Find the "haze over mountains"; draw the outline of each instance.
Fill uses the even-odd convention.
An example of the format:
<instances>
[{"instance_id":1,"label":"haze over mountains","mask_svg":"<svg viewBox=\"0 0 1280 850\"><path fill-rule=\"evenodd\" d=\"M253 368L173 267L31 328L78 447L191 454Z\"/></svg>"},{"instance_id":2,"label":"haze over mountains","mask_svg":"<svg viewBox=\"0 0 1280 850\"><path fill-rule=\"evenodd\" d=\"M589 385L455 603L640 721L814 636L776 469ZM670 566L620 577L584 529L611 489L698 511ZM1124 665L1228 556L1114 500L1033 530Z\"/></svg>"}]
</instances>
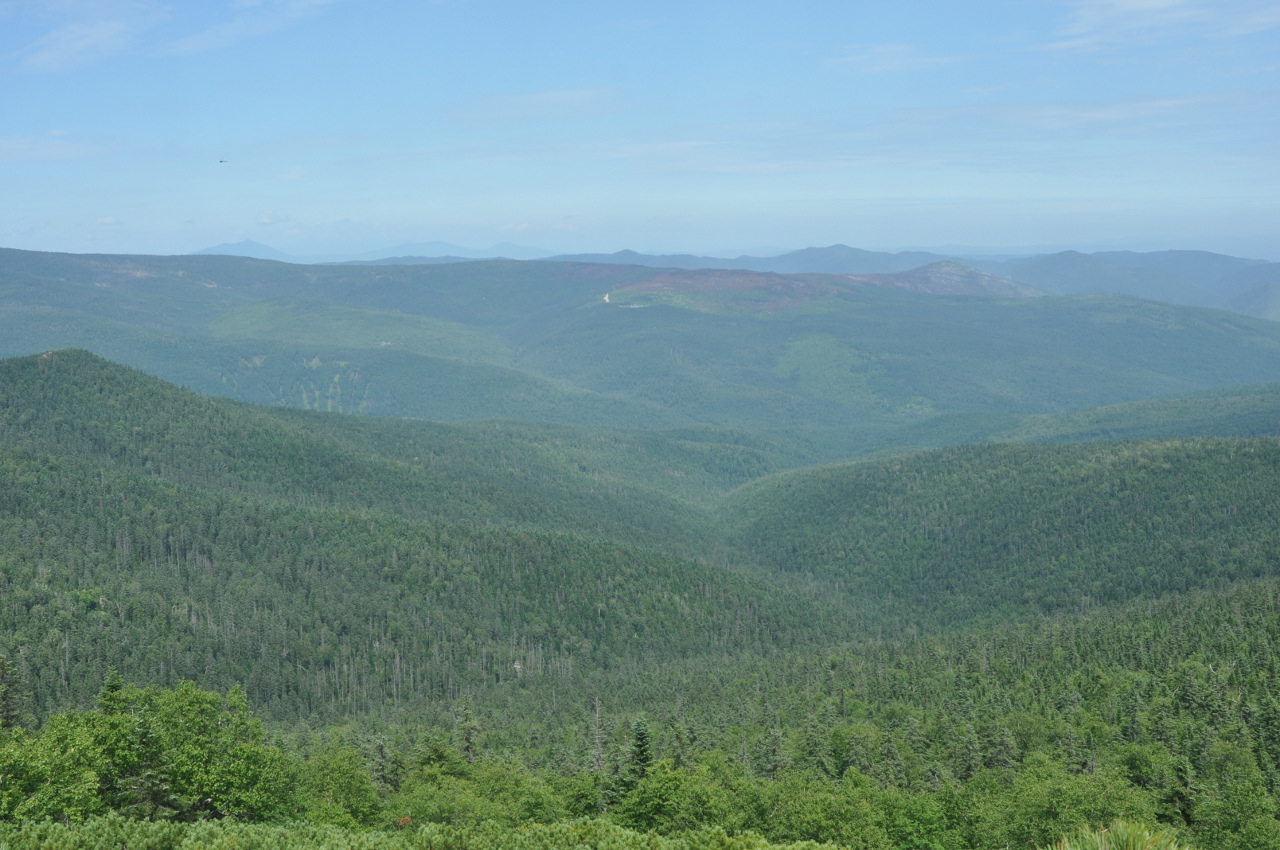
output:
<instances>
[{"instance_id":1,"label":"haze over mountains","mask_svg":"<svg viewBox=\"0 0 1280 850\"><path fill-rule=\"evenodd\" d=\"M633 264L497 260L405 265L301 265L226 256L167 257L53 254L0 250L6 308L0 354L19 355L60 347L86 348L207 394L314 409L448 420L499 418L619 427L716 427L806 434L821 456L839 457L896 442L895 432L972 415L1003 417L989 425L1003 431L1019 416L1056 413L1180 393L1273 381L1280 372L1280 326L1236 314L1107 295L1040 296L1029 286L946 260L912 271L874 274L785 273L718 269L659 269ZM977 439L970 419L953 438ZM950 425L931 432L946 443ZM1221 259L1228 273L1244 262Z\"/></svg>"},{"instance_id":2,"label":"haze over mountains","mask_svg":"<svg viewBox=\"0 0 1280 850\"><path fill-rule=\"evenodd\" d=\"M780 273L887 274L903 272L946 261L972 266L990 274L1053 294L1118 294L1171 303L1214 307L1266 318L1280 316L1280 264L1201 251L1172 250L1155 252L1105 251L1089 254L1071 251L1007 258L962 254L941 254L927 251L875 252L839 245L801 249L770 257L744 255L732 258L693 255L646 254L628 250L605 254L552 255L539 249L505 243L480 251L440 242L406 244L336 261L352 263L402 264L451 262L463 259L545 259L555 261L649 266L659 268L743 270ZM222 254L294 262L300 261L262 244L248 241L205 249L195 254Z\"/></svg>"},{"instance_id":3,"label":"haze over mountains","mask_svg":"<svg viewBox=\"0 0 1280 850\"><path fill-rule=\"evenodd\" d=\"M192 252L195 255L227 255L301 263L330 262L389 262L399 259L412 259L418 261L442 261L462 259L536 259L550 256L551 252L507 242L497 244L487 249L474 249L440 241L407 243L383 249L352 254L291 255L253 240L244 240L234 243L224 243Z\"/></svg>"},{"instance_id":4,"label":"haze over mountains","mask_svg":"<svg viewBox=\"0 0 1280 850\"><path fill-rule=\"evenodd\" d=\"M1275 311L1275 289L1280 283L1280 263L1246 259L1200 251L1120 252L1111 251L1091 254L1069 251L1018 258L998 259L915 251L893 253L865 251L840 244L824 248L808 248L773 257L743 257L724 259L686 255L644 255L626 250L612 254L563 255L550 259L681 268L726 268L785 273L882 274L903 272L947 260L973 266L988 273L1053 294L1116 294L1172 303L1220 307L1249 315L1268 316Z\"/></svg>"}]
</instances>

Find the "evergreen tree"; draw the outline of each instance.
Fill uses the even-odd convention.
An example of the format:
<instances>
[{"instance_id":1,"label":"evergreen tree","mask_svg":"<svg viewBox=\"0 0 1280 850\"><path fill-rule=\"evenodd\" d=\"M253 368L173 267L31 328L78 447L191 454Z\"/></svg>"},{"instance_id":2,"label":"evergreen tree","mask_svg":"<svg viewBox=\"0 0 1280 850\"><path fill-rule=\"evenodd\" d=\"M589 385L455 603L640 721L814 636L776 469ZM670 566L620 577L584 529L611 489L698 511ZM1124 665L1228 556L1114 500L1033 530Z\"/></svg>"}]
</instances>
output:
<instances>
[{"instance_id":1,"label":"evergreen tree","mask_svg":"<svg viewBox=\"0 0 1280 850\"><path fill-rule=\"evenodd\" d=\"M474 762L479 756L479 739L481 728L475 717L471 698L469 694L463 701L457 722L456 731L457 746L468 762Z\"/></svg>"},{"instance_id":2,"label":"evergreen tree","mask_svg":"<svg viewBox=\"0 0 1280 850\"><path fill-rule=\"evenodd\" d=\"M0 731L7 732L12 730L18 726L21 714L21 682L17 671L4 655L0 655Z\"/></svg>"},{"instance_id":3,"label":"evergreen tree","mask_svg":"<svg viewBox=\"0 0 1280 850\"><path fill-rule=\"evenodd\" d=\"M790 766L790 759L786 752L786 742L782 730L777 726L771 726L761 744L756 769L759 774L767 778L772 778L780 771Z\"/></svg>"},{"instance_id":4,"label":"evergreen tree","mask_svg":"<svg viewBox=\"0 0 1280 850\"><path fill-rule=\"evenodd\" d=\"M641 714L632 724L632 740L624 768L624 774L627 778L628 791L647 775L654 761L653 744L650 728L645 717Z\"/></svg>"}]
</instances>

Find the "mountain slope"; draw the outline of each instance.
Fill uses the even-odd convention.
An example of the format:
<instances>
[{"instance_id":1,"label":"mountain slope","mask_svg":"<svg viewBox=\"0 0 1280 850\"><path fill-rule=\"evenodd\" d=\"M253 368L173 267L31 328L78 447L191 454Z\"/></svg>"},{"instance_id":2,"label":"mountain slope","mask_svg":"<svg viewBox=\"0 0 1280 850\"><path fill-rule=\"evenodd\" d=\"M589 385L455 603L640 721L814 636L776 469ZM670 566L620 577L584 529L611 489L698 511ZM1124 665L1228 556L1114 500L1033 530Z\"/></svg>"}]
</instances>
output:
<instances>
[{"instance_id":1,"label":"mountain slope","mask_svg":"<svg viewBox=\"0 0 1280 850\"><path fill-rule=\"evenodd\" d=\"M1235 288L1229 282L1232 277L1259 265L1266 265L1264 261L1241 258L1204 251L1168 250L1145 253L1124 251L1094 253L1093 257L1115 265L1139 268L1162 269L1215 293L1220 297L1229 296Z\"/></svg>"},{"instance_id":2,"label":"mountain slope","mask_svg":"<svg viewBox=\"0 0 1280 850\"><path fill-rule=\"evenodd\" d=\"M371 711L444 695L487 681L725 653L761 652L828 639L844 627L841 612L802 596L667 552L706 549L713 534L693 504L629 482L600 463L608 449L410 423L381 438L399 446L400 456L385 456L330 417L311 430L298 414L277 419L260 410L197 396L78 351L0 362L0 583L10 603L0 614L0 652L19 660L43 710L91 696L109 663L130 676L169 683L183 676L225 689L238 680L273 714ZM721 487L744 473L732 461L760 462L759 451L674 441L618 445L617 455L651 454L651 482L673 468L703 471L704 486Z\"/></svg>"},{"instance_id":3,"label":"mountain slope","mask_svg":"<svg viewBox=\"0 0 1280 850\"><path fill-rule=\"evenodd\" d=\"M80 351L64 351L0 361L0 446L33 454L75 458L82 462L187 487L342 510L371 510L408 517L569 530L679 551L700 551L707 538L701 502L746 480L795 462L765 440L715 431L666 435L495 423L468 425L294 414L202 397Z\"/></svg>"},{"instance_id":4,"label":"mountain slope","mask_svg":"<svg viewBox=\"0 0 1280 850\"><path fill-rule=\"evenodd\" d=\"M726 508L738 552L770 572L821 584L878 613L897 628L925 628L1122 602L1216 586L1244 578L1277 575L1280 564L1280 439L1208 440L1045 446L973 446L785 473L741 488Z\"/></svg>"},{"instance_id":5,"label":"mountain slope","mask_svg":"<svg viewBox=\"0 0 1280 850\"><path fill-rule=\"evenodd\" d=\"M227 255L286 262L295 261L292 257L267 245L251 240L243 240L236 243L223 243L193 252L192 255Z\"/></svg>"},{"instance_id":6,"label":"mountain slope","mask_svg":"<svg viewBox=\"0 0 1280 850\"><path fill-rule=\"evenodd\" d=\"M1040 290L983 272L955 261L943 260L907 271L890 274L879 274L847 275L849 279L929 294L1008 298L1025 297L1045 294Z\"/></svg>"},{"instance_id":7,"label":"mountain slope","mask_svg":"<svg viewBox=\"0 0 1280 850\"><path fill-rule=\"evenodd\" d=\"M1220 299L1209 287L1191 280L1166 267L1133 263L1129 257L1114 257L1122 262L1110 262L1105 254L1084 254L1073 250L1060 253L1006 261L996 266L999 273L1019 282L1056 294L1114 294L1170 303L1204 306L1216 305Z\"/></svg>"},{"instance_id":8,"label":"mountain slope","mask_svg":"<svg viewBox=\"0 0 1280 850\"><path fill-rule=\"evenodd\" d=\"M1252 267L1232 277L1229 282L1237 291L1224 305L1229 309L1248 315L1280 322L1280 262Z\"/></svg>"},{"instance_id":9,"label":"mountain slope","mask_svg":"<svg viewBox=\"0 0 1280 850\"><path fill-rule=\"evenodd\" d=\"M522 330L517 339L527 366L600 393L628 395L726 427L844 427L891 422L903 424L946 413L1044 413L1064 411L1210 387L1272 381L1280 374L1280 327L1242 317L1100 296L1003 300L935 297L871 286L849 287L829 296L814 297L788 311L750 315L724 308L689 310L663 302L698 297L704 305L732 294L642 293L658 303L636 309L631 301L597 304Z\"/></svg>"}]
</instances>

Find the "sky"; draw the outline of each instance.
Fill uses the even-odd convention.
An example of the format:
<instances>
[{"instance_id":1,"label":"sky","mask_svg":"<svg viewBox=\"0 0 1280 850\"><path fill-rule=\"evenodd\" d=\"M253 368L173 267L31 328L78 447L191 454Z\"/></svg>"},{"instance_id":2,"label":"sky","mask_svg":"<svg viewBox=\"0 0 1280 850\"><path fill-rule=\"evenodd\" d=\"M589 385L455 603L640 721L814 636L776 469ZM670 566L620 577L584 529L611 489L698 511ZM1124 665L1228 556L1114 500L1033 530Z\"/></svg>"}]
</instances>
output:
<instances>
[{"instance_id":1,"label":"sky","mask_svg":"<svg viewBox=\"0 0 1280 850\"><path fill-rule=\"evenodd\" d=\"M1198 249L1280 261L1280 3L1267 0L935 0L558 2L466 0L184 0L0 0L0 246L53 251L176 254L249 238L293 255L333 255L432 240L477 248L508 242L558 252L770 253L836 243L881 250L923 247L993 251Z\"/></svg>"}]
</instances>

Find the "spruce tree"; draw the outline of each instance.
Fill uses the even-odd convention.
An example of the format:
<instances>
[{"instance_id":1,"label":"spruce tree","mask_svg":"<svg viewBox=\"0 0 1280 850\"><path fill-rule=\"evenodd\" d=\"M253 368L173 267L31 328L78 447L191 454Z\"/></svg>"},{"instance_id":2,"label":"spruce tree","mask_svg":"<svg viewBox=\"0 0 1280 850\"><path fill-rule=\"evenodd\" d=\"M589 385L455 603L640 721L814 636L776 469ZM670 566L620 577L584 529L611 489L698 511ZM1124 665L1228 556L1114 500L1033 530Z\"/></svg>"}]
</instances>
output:
<instances>
[{"instance_id":1,"label":"spruce tree","mask_svg":"<svg viewBox=\"0 0 1280 850\"><path fill-rule=\"evenodd\" d=\"M652 736L646 719L642 714L634 722L632 728L632 741L624 772L628 779L628 791L636 785L648 772L654 760Z\"/></svg>"}]
</instances>

